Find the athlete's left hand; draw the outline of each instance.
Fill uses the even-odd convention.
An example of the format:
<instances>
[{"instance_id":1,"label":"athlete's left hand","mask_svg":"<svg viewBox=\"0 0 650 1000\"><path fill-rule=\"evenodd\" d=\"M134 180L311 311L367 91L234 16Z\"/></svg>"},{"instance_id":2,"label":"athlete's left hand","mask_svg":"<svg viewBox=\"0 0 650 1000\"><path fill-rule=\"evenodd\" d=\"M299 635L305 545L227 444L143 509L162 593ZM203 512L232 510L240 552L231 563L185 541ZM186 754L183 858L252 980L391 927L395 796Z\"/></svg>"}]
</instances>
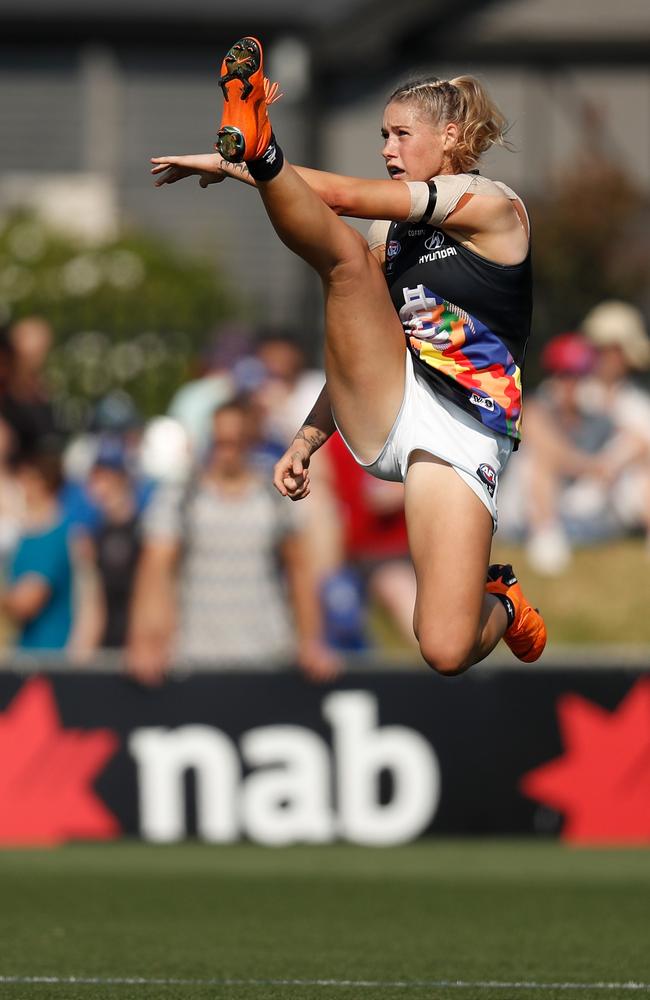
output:
<instances>
[{"instance_id":1,"label":"athlete's left hand","mask_svg":"<svg viewBox=\"0 0 650 1000\"><path fill-rule=\"evenodd\" d=\"M222 157L217 153L202 153L198 154L162 156L151 158L152 167L151 173L158 178L154 182L156 187L161 187L167 184L171 184L191 176L198 176L200 185L203 189L209 185L222 182L228 175L221 167Z\"/></svg>"},{"instance_id":2,"label":"athlete's left hand","mask_svg":"<svg viewBox=\"0 0 650 1000\"><path fill-rule=\"evenodd\" d=\"M309 467L311 451L311 446L305 439L296 437L289 448L276 464L274 470L273 482L275 487L282 496L286 496L295 501L306 498L310 493L310 484Z\"/></svg>"}]
</instances>

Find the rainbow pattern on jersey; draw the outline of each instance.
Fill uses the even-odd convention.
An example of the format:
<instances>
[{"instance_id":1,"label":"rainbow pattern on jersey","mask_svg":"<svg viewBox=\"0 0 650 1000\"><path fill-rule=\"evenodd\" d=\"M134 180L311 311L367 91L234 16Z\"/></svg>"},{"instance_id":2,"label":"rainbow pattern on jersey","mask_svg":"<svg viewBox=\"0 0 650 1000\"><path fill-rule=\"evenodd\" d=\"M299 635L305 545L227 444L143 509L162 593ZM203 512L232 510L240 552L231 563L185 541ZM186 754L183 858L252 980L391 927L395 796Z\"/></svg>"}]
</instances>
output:
<instances>
[{"instance_id":1,"label":"rainbow pattern on jersey","mask_svg":"<svg viewBox=\"0 0 650 1000\"><path fill-rule=\"evenodd\" d=\"M424 363L454 381L471 405L475 407L481 422L491 429L520 440L521 406L521 372L507 348L497 335L477 319L420 284L415 288L404 288L404 304L399 313L411 351Z\"/></svg>"}]
</instances>

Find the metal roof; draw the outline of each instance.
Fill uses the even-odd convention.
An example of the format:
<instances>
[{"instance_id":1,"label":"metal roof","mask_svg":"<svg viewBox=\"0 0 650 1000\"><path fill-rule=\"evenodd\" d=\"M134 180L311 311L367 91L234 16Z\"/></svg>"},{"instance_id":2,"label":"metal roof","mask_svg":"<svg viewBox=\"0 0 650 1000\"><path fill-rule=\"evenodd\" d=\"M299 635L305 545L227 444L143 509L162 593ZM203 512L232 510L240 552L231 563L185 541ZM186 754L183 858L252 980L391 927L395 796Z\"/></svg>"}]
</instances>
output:
<instances>
[{"instance_id":1,"label":"metal roof","mask_svg":"<svg viewBox=\"0 0 650 1000\"><path fill-rule=\"evenodd\" d=\"M179 16L219 24L232 24L239 21L242 33L253 30L258 24L293 23L297 26L315 26L331 23L346 12L368 5L367 0L332 0L312 2L298 0L247 0L244 16L238 3L228 4L218 0L184 0L181 6L174 0L3 0L0 4L0 17L11 19L42 18L59 20L82 18L87 21L98 20L124 20L145 18L151 21L177 20Z\"/></svg>"},{"instance_id":2,"label":"metal roof","mask_svg":"<svg viewBox=\"0 0 650 1000\"><path fill-rule=\"evenodd\" d=\"M449 57L466 62L477 61L526 66L585 62L621 64L646 64L650 40L650 0L589 0L587 8L584 0L247 0L246 5L213 0L115 0L0 0L0 38L8 47L16 42L23 46L62 44L75 45L104 40L113 45L153 48L164 45L188 50L207 45L218 45L247 33L259 33L267 43L281 35L303 36L309 43L314 68L333 88L349 79L369 78L401 66L423 65L425 61Z\"/></svg>"}]
</instances>

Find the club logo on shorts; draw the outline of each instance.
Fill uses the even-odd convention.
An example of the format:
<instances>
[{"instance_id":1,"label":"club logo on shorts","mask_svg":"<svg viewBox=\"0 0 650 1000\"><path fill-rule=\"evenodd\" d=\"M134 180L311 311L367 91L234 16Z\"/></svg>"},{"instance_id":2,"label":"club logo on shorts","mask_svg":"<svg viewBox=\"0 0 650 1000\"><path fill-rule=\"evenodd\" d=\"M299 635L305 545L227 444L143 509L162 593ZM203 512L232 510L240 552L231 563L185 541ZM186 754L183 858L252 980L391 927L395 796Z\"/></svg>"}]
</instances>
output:
<instances>
[{"instance_id":1,"label":"club logo on shorts","mask_svg":"<svg viewBox=\"0 0 650 1000\"><path fill-rule=\"evenodd\" d=\"M390 240L387 245L386 253L388 260L395 258L401 251L401 245L399 241L395 240Z\"/></svg>"},{"instance_id":2,"label":"club logo on shorts","mask_svg":"<svg viewBox=\"0 0 650 1000\"><path fill-rule=\"evenodd\" d=\"M491 412L495 411L495 405L494 400L489 397L483 396L476 392L472 392L469 398L470 403L474 405L485 409Z\"/></svg>"},{"instance_id":3,"label":"club logo on shorts","mask_svg":"<svg viewBox=\"0 0 650 1000\"><path fill-rule=\"evenodd\" d=\"M476 473L485 486L490 496L493 497L497 486L497 474L493 467L485 463L479 465Z\"/></svg>"},{"instance_id":4,"label":"club logo on shorts","mask_svg":"<svg viewBox=\"0 0 650 1000\"><path fill-rule=\"evenodd\" d=\"M443 246L445 239L444 233L440 231L436 231L433 235L426 240L424 244L425 248L430 251L438 249Z\"/></svg>"}]
</instances>

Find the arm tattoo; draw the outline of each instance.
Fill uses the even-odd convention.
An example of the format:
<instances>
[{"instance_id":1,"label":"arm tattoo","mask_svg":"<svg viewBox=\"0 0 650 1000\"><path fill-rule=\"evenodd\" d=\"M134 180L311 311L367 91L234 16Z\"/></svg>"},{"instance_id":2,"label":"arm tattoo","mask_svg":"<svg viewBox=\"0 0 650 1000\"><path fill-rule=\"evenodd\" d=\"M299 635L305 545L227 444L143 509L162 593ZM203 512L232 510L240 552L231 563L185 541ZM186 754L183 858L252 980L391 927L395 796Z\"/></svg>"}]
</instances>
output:
<instances>
[{"instance_id":1,"label":"arm tattoo","mask_svg":"<svg viewBox=\"0 0 650 1000\"><path fill-rule=\"evenodd\" d=\"M244 178L249 179L250 175L247 167L244 162L237 163L233 163L222 158L221 157L218 168L229 174L234 175L238 173Z\"/></svg>"},{"instance_id":2,"label":"arm tattoo","mask_svg":"<svg viewBox=\"0 0 650 1000\"><path fill-rule=\"evenodd\" d=\"M300 429L295 436L295 440L304 440L310 447L312 451L316 450L327 440L328 436L326 433L312 426L307 427L308 421Z\"/></svg>"},{"instance_id":3,"label":"arm tattoo","mask_svg":"<svg viewBox=\"0 0 650 1000\"><path fill-rule=\"evenodd\" d=\"M311 454L323 445L329 438L335 430L335 424L327 393L327 386L325 385L312 409L301 426L294 439L304 441L308 446Z\"/></svg>"}]
</instances>

